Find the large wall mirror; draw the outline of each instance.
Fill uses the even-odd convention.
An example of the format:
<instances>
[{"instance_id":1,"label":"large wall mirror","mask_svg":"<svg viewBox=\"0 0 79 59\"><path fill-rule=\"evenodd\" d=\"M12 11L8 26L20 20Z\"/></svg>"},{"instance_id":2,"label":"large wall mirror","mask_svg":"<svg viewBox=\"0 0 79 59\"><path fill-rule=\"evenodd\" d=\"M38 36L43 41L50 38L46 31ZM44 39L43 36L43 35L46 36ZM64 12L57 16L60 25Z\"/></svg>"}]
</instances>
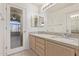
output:
<instances>
[{"instance_id":1,"label":"large wall mirror","mask_svg":"<svg viewBox=\"0 0 79 59\"><path fill-rule=\"evenodd\" d=\"M69 24L66 25L69 26L70 26L71 34L79 34L79 11L74 11L76 12L72 12L67 15L68 16L67 21Z\"/></svg>"}]
</instances>

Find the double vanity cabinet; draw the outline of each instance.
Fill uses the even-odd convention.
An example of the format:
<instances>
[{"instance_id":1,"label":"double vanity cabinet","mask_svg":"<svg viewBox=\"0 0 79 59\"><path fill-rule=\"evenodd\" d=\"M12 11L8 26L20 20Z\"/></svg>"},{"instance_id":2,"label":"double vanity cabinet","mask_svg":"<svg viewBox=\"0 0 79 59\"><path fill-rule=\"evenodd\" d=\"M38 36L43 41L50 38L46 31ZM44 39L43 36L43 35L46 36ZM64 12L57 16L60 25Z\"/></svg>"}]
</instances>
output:
<instances>
[{"instance_id":1,"label":"double vanity cabinet","mask_svg":"<svg viewBox=\"0 0 79 59\"><path fill-rule=\"evenodd\" d=\"M63 45L53 41L54 40L48 40L48 39L37 36L30 34L29 37L30 42L29 40L30 46L30 48L34 53L35 51L36 55L41 56L74 56L79 55L79 50L77 46L77 48L73 46L73 47L66 45L68 46L64 45Z\"/></svg>"}]
</instances>

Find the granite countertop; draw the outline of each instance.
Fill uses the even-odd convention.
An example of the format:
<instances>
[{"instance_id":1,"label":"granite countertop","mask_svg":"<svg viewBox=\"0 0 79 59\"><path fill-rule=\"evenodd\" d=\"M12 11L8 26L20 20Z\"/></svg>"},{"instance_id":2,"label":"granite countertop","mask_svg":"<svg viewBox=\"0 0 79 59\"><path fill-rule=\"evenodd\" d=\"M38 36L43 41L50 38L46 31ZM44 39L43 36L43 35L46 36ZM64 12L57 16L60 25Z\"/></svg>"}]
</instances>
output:
<instances>
[{"instance_id":1,"label":"granite countertop","mask_svg":"<svg viewBox=\"0 0 79 59\"><path fill-rule=\"evenodd\" d=\"M61 35L57 34L53 34L41 33L30 33L30 34L35 36L38 37L48 40L52 42L53 42L64 45L69 46L73 48L79 48L79 42L78 38L71 38L73 37L66 38Z\"/></svg>"}]
</instances>

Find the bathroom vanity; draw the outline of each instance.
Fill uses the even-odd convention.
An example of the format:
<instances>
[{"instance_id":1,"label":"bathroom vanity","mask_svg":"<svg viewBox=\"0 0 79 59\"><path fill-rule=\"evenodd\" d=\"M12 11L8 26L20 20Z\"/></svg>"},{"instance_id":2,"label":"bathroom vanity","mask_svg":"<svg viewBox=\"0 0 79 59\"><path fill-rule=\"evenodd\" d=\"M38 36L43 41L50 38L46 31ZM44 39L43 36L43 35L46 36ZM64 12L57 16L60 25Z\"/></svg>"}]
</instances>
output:
<instances>
[{"instance_id":1,"label":"bathroom vanity","mask_svg":"<svg viewBox=\"0 0 79 59\"><path fill-rule=\"evenodd\" d=\"M46 34L31 34L29 35L30 39L30 49L32 49L37 55L42 56L72 56L79 55L78 43L78 39L70 40L72 39L66 39L62 37L54 35ZM52 38L51 39L51 37L52 37ZM67 41L68 41L68 42L67 43Z\"/></svg>"}]
</instances>

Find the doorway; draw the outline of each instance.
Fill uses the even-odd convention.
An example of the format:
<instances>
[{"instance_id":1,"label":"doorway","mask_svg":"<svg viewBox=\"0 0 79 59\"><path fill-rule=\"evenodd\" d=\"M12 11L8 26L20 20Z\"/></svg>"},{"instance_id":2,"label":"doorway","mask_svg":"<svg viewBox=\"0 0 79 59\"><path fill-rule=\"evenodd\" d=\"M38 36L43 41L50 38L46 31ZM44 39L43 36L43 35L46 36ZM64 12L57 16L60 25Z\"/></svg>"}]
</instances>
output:
<instances>
[{"instance_id":1,"label":"doorway","mask_svg":"<svg viewBox=\"0 0 79 59\"><path fill-rule=\"evenodd\" d=\"M15 5L12 5L8 4L7 7L7 55L18 52L22 50L23 50L23 8L19 7Z\"/></svg>"},{"instance_id":2,"label":"doorway","mask_svg":"<svg viewBox=\"0 0 79 59\"><path fill-rule=\"evenodd\" d=\"M11 42L11 49L19 47L23 45L22 42L23 35L22 34L22 27L21 20L22 10L12 7L10 9L10 32L11 36L10 34L11 39L10 37L11 41L10 44Z\"/></svg>"}]
</instances>

